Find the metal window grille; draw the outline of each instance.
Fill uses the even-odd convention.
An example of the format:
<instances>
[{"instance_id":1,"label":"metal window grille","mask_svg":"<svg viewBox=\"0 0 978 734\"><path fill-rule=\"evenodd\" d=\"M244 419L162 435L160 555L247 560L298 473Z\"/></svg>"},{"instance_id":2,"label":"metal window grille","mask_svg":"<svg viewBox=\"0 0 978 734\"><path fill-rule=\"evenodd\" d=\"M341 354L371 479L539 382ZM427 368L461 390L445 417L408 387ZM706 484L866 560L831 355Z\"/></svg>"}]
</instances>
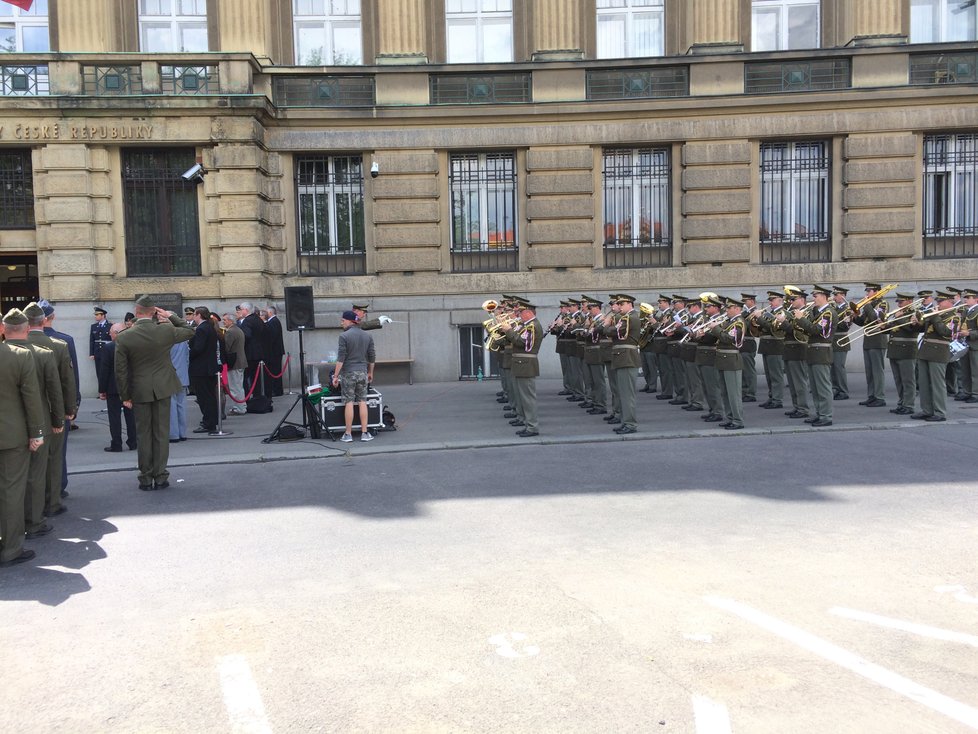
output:
<instances>
[{"instance_id":1,"label":"metal window grille","mask_svg":"<svg viewBox=\"0 0 978 734\"><path fill-rule=\"evenodd\" d=\"M83 83L84 93L88 95L106 95L121 96L142 94L141 70L139 66L83 66Z\"/></svg>"},{"instance_id":2,"label":"metal window grille","mask_svg":"<svg viewBox=\"0 0 978 734\"><path fill-rule=\"evenodd\" d=\"M185 180L181 175L196 162L193 149L123 149L123 177L127 270L129 276L193 276L201 274L197 188L196 184Z\"/></svg>"},{"instance_id":3,"label":"metal window grille","mask_svg":"<svg viewBox=\"0 0 978 734\"><path fill-rule=\"evenodd\" d=\"M162 66L160 70L161 78L161 90L163 94L172 95L211 95L219 93L219 70L217 66Z\"/></svg>"},{"instance_id":4,"label":"metal window grille","mask_svg":"<svg viewBox=\"0 0 978 734\"><path fill-rule=\"evenodd\" d=\"M47 65L29 66L6 66L0 67L0 83L3 96L36 96L49 94L49 78Z\"/></svg>"},{"instance_id":5,"label":"metal window grille","mask_svg":"<svg viewBox=\"0 0 978 734\"><path fill-rule=\"evenodd\" d=\"M606 268L668 267L672 265L671 197L671 172L669 151L665 148L605 150L603 157L604 263Z\"/></svg>"},{"instance_id":6,"label":"metal window grille","mask_svg":"<svg viewBox=\"0 0 978 734\"><path fill-rule=\"evenodd\" d=\"M847 58L818 60L777 63L753 63L745 64L745 93L752 94L815 91L851 88L851 61Z\"/></svg>"},{"instance_id":7,"label":"metal window grille","mask_svg":"<svg viewBox=\"0 0 978 734\"><path fill-rule=\"evenodd\" d=\"M794 143L767 143L761 145L761 219L759 236L762 263L828 262L831 256L830 229L830 167L827 142L798 142Z\"/></svg>"},{"instance_id":8,"label":"metal window grille","mask_svg":"<svg viewBox=\"0 0 978 734\"><path fill-rule=\"evenodd\" d=\"M515 73L511 74L485 75L474 76L451 74L430 74L430 99L432 104L483 104L522 103L531 101L531 73Z\"/></svg>"},{"instance_id":9,"label":"metal window grille","mask_svg":"<svg viewBox=\"0 0 978 734\"><path fill-rule=\"evenodd\" d=\"M35 229L32 165L30 150L3 150L0 154L0 229Z\"/></svg>"},{"instance_id":10,"label":"metal window grille","mask_svg":"<svg viewBox=\"0 0 978 734\"><path fill-rule=\"evenodd\" d=\"M961 54L938 54L916 55L910 57L910 71L909 76L911 85L950 84L973 84L978 82L978 53L963 53Z\"/></svg>"},{"instance_id":11,"label":"metal window grille","mask_svg":"<svg viewBox=\"0 0 978 734\"><path fill-rule=\"evenodd\" d=\"M298 248L300 273L304 275L356 275L366 273L362 156L317 156L297 158L296 163L296 185L298 220Z\"/></svg>"},{"instance_id":12,"label":"metal window grille","mask_svg":"<svg viewBox=\"0 0 978 734\"><path fill-rule=\"evenodd\" d=\"M375 80L373 76L347 76L297 76L293 77L279 76L275 77L273 85L273 95L276 105L280 107L349 107L372 106L376 105Z\"/></svg>"},{"instance_id":13,"label":"metal window grille","mask_svg":"<svg viewBox=\"0 0 978 734\"><path fill-rule=\"evenodd\" d=\"M518 252L516 224L516 170L514 153L471 154L453 154L450 159L450 176L449 181L452 215L452 232L451 251L453 272L495 272L516 271L518 267Z\"/></svg>"},{"instance_id":14,"label":"metal window grille","mask_svg":"<svg viewBox=\"0 0 978 734\"><path fill-rule=\"evenodd\" d=\"M926 136L924 142L923 223L924 257L931 258L978 257L978 188L975 183L978 176L978 135L974 134Z\"/></svg>"},{"instance_id":15,"label":"metal window grille","mask_svg":"<svg viewBox=\"0 0 978 734\"><path fill-rule=\"evenodd\" d=\"M674 66L643 69L613 70L588 70L587 75L587 100L593 100L642 98L646 99L689 96L689 72L687 66Z\"/></svg>"},{"instance_id":16,"label":"metal window grille","mask_svg":"<svg viewBox=\"0 0 978 734\"><path fill-rule=\"evenodd\" d=\"M480 368L484 378L499 377L499 361L497 353L484 348L485 331L481 324L459 326L460 366L460 380L478 379Z\"/></svg>"}]
</instances>

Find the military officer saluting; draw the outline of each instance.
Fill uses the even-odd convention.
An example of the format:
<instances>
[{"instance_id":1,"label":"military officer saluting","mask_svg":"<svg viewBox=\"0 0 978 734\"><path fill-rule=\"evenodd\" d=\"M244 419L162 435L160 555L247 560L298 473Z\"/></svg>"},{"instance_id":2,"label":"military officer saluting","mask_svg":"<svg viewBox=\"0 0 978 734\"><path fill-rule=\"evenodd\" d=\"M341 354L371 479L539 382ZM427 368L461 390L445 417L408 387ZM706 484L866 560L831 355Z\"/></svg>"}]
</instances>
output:
<instances>
[{"instance_id":1,"label":"military officer saluting","mask_svg":"<svg viewBox=\"0 0 978 734\"><path fill-rule=\"evenodd\" d=\"M389 318L383 315L377 318L371 319L367 319L367 312L369 308L369 304L352 304L352 309L357 316L359 320L357 324L360 329L365 331L368 330L382 329L384 324L392 322Z\"/></svg>"},{"instance_id":2,"label":"military officer saluting","mask_svg":"<svg viewBox=\"0 0 978 734\"><path fill-rule=\"evenodd\" d=\"M101 355L103 347L111 341L109 329L110 330L112 323L107 320L107 312L102 306L95 306L94 311L95 322L90 326L90 359L94 360L97 374L101 367Z\"/></svg>"}]
</instances>

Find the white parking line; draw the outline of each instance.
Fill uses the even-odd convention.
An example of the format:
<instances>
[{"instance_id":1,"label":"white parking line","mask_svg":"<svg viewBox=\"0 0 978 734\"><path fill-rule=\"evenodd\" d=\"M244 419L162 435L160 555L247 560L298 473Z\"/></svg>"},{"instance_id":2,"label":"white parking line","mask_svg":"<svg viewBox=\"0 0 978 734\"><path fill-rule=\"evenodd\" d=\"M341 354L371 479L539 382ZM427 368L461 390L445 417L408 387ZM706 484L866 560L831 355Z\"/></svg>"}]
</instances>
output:
<instances>
[{"instance_id":1,"label":"white parking line","mask_svg":"<svg viewBox=\"0 0 978 734\"><path fill-rule=\"evenodd\" d=\"M733 600L715 597L703 597L707 602L716 607L734 614L830 661L913 700L974 729L978 730L978 710L899 675L801 629Z\"/></svg>"},{"instance_id":2,"label":"white parking line","mask_svg":"<svg viewBox=\"0 0 978 734\"><path fill-rule=\"evenodd\" d=\"M232 731L238 734L271 734L271 728L266 718L263 703L246 658L242 655L229 655L218 658L218 667L225 704L229 717Z\"/></svg>"},{"instance_id":3,"label":"white parking line","mask_svg":"<svg viewBox=\"0 0 978 734\"><path fill-rule=\"evenodd\" d=\"M730 722L727 708L723 704L701 695L693 695L693 701L694 715L697 734L731 734Z\"/></svg>"},{"instance_id":4,"label":"white parking line","mask_svg":"<svg viewBox=\"0 0 978 734\"><path fill-rule=\"evenodd\" d=\"M830 614L858 621L862 621L884 627L909 632L917 635L939 640L959 643L978 648L978 636L938 628L851 609L836 607L829 610Z\"/></svg>"}]
</instances>

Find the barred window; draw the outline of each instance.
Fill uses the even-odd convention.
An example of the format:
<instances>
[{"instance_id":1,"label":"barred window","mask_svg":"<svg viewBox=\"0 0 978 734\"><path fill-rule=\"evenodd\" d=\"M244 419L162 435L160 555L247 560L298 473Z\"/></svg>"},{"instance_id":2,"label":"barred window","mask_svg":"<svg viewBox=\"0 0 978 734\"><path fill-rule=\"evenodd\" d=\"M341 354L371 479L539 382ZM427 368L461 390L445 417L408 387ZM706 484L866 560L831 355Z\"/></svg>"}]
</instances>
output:
<instances>
[{"instance_id":1,"label":"barred window","mask_svg":"<svg viewBox=\"0 0 978 734\"><path fill-rule=\"evenodd\" d=\"M976 3L972 0L910 0L910 43L926 43L976 40Z\"/></svg>"},{"instance_id":2,"label":"barred window","mask_svg":"<svg viewBox=\"0 0 978 734\"><path fill-rule=\"evenodd\" d=\"M298 223L298 243L300 270L303 274L334 275L341 274L361 274L365 272L365 239L362 155L343 156L309 156L296 159L296 180Z\"/></svg>"},{"instance_id":3,"label":"barred window","mask_svg":"<svg viewBox=\"0 0 978 734\"><path fill-rule=\"evenodd\" d=\"M129 276L195 276L201 273L197 187L197 182L185 180L182 174L195 164L196 158L194 149L123 149L123 178L127 271Z\"/></svg>"},{"instance_id":4,"label":"barred window","mask_svg":"<svg viewBox=\"0 0 978 734\"><path fill-rule=\"evenodd\" d=\"M819 27L819 0L752 0L752 51L766 51L820 48Z\"/></svg>"},{"instance_id":5,"label":"barred window","mask_svg":"<svg viewBox=\"0 0 978 734\"><path fill-rule=\"evenodd\" d=\"M928 136L924 139L923 235L924 239L924 256L933 258L978 256L978 189L975 184L978 173L978 135L974 134Z\"/></svg>"},{"instance_id":6,"label":"barred window","mask_svg":"<svg viewBox=\"0 0 978 734\"><path fill-rule=\"evenodd\" d=\"M451 154L449 180L452 215L452 237L451 244L453 272L481 272L514 271L518 269L518 251L516 225L516 166L514 153L486 153Z\"/></svg>"},{"instance_id":7,"label":"barred window","mask_svg":"<svg viewBox=\"0 0 978 734\"><path fill-rule=\"evenodd\" d=\"M0 229L31 229L35 228L32 166L30 150L2 150L0 154Z\"/></svg>"},{"instance_id":8,"label":"barred window","mask_svg":"<svg viewBox=\"0 0 978 734\"><path fill-rule=\"evenodd\" d=\"M660 56L664 55L664 0L597 0L597 58L627 58Z\"/></svg>"},{"instance_id":9,"label":"barred window","mask_svg":"<svg viewBox=\"0 0 978 734\"><path fill-rule=\"evenodd\" d=\"M293 0L293 11L296 63L300 65L358 65L363 63L361 16L361 0Z\"/></svg>"},{"instance_id":10,"label":"barred window","mask_svg":"<svg viewBox=\"0 0 978 734\"><path fill-rule=\"evenodd\" d=\"M485 339L486 333L482 324L459 325L460 365L460 380L478 379L480 375L485 378L499 377L499 361L497 352L486 350L485 345Z\"/></svg>"},{"instance_id":11,"label":"barred window","mask_svg":"<svg viewBox=\"0 0 978 734\"><path fill-rule=\"evenodd\" d=\"M670 156L667 148L640 148L607 150L603 153L603 186L605 267L612 268L647 267L666 267L672 265L671 194Z\"/></svg>"},{"instance_id":12,"label":"barred window","mask_svg":"<svg viewBox=\"0 0 978 734\"><path fill-rule=\"evenodd\" d=\"M48 0L34 0L29 9L23 9L6 2L0 2L0 52L12 53L17 52L50 52L50 42L48 16Z\"/></svg>"},{"instance_id":13,"label":"barred window","mask_svg":"<svg viewBox=\"0 0 978 734\"><path fill-rule=\"evenodd\" d=\"M513 61L513 0L445 0L447 52L447 63L496 63Z\"/></svg>"},{"instance_id":14,"label":"barred window","mask_svg":"<svg viewBox=\"0 0 978 734\"><path fill-rule=\"evenodd\" d=\"M807 262L824 262L830 260L830 174L828 142L796 142L792 143L765 143L761 145L761 207L760 238L762 263Z\"/></svg>"},{"instance_id":15,"label":"barred window","mask_svg":"<svg viewBox=\"0 0 978 734\"><path fill-rule=\"evenodd\" d=\"M205 52L209 50L206 6L208 0L139 0L139 15L138 19L140 46L141 52L158 53L189 52Z\"/></svg>"}]
</instances>

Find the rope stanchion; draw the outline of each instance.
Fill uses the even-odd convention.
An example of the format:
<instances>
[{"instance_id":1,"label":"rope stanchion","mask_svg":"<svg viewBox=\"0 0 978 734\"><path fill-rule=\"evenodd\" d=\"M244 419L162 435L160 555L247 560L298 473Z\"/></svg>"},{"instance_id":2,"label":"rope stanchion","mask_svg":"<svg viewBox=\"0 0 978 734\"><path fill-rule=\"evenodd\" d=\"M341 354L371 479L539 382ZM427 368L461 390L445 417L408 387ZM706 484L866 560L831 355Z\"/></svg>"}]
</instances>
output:
<instances>
[{"instance_id":1,"label":"rope stanchion","mask_svg":"<svg viewBox=\"0 0 978 734\"><path fill-rule=\"evenodd\" d=\"M233 432L223 430L223 409L221 397L221 386L226 380L226 364L222 364L221 372L216 375L218 386L216 393L218 421L217 430L211 431L208 435L212 437L223 437L233 435Z\"/></svg>"},{"instance_id":2,"label":"rope stanchion","mask_svg":"<svg viewBox=\"0 0 978 734\"><path fill-rule=\"evenodd\" d=\"M264 361L261 363L263 367L264 373L268 375L271 379L278 379L282 377L285 373L288 368L289 363L292 355L288 355L279 374L274 374L269 370L268 366Z\"/></svg>"},{"instance_id":3,"label":"rope stanchion","mask_svg":"<svg viewBox=\"0 0 978 734\"><path fill-rule=\"evenodd\" d=\"M225 394L238 404L246 404L252 397L258 384L258 381L253 382L250 390L243 400L239 400L232 395L230 391L228 379L228 369L226 364L222 366L221 381L221 385Z\"/></svg>"}]
</instances>

